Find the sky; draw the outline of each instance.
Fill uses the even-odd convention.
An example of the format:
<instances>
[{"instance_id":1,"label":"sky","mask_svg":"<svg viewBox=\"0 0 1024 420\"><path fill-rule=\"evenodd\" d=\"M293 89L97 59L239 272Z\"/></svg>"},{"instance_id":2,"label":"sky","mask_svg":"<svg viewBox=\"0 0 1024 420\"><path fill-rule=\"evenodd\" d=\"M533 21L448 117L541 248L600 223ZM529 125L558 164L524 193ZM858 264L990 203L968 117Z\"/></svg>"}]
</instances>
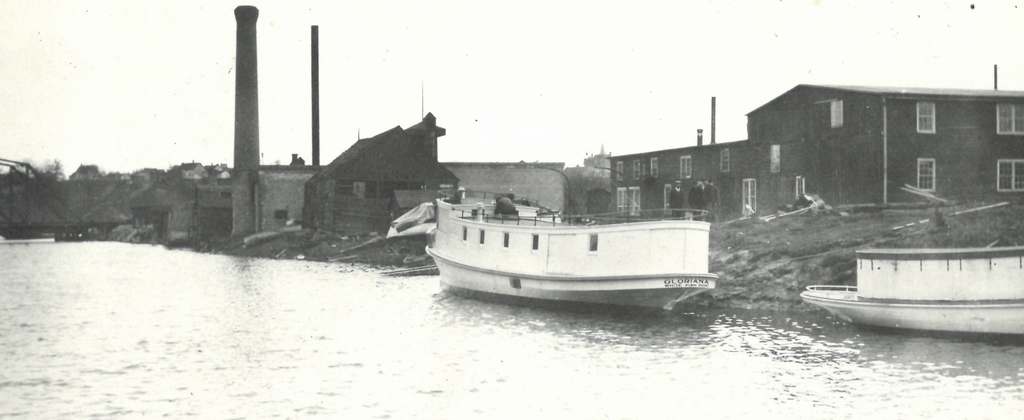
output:
<instances>
[{"instance_id":1,"label":"sky","mask_svg":"<svg viewBox=\"0 0 1024 420\"><path fill-rule=\"evenodd\" d=\"M710 129L710 97L717 97L717 140L722 142L746 139L746 113L801 83L991 89L994 63L999 65L999 89L1024 91L1024 0L986 1L615 1L532 1L499 2L444 0L436 1L258 1L258 54L261 163L287 163L295 152L311 163L310 25L319 25L321 160L324 165L357 141L399 125L405 128L420 121L423 111L432 112L448 134L439 141L440 161L557 161L572 167L602 148L615 155L695 145L697 128ZM220 1L82 1L0 0L0 157L38 162L60 159L68 175L81 164L98 164L103 171L129 171L144 167L165 168L181 162L232 163L236 6L244 3Z\"/></svg>"}]
</instances>

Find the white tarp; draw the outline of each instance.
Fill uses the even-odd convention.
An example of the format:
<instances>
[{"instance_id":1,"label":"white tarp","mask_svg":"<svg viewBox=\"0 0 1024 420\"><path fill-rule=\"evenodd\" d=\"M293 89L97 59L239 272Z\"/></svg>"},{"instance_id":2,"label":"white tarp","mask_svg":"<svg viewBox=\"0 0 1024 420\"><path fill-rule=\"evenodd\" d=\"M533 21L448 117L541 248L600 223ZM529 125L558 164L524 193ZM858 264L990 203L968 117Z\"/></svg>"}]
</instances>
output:
<instances>
[{"instance_id":1,"label":"white tarp","mask_svg":"<svg viewBox=\"0 0 1024 420\"><path fill-rule=\"evenodd\" d=\"M395 237L419 235L426 234L428 231L436 226L435 220L435 209L433 203L426 202L420 204L397 218L392 222L386 237L389 238Z\"/></svg>"}]
</instances>

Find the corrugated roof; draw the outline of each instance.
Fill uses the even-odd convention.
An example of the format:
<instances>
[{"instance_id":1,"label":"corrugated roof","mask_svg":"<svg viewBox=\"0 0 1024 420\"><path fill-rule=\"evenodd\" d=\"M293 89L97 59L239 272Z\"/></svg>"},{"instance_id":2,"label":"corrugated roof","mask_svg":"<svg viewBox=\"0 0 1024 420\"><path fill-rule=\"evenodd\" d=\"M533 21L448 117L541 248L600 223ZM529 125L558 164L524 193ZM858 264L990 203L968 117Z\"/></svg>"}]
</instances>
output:
<instances>
[{"instance_id":1,"label":"corrugated roof","mask_svg":"<svg viewBox=\"0 0 1024 420\"><path fill-rule=\"evenodd\" d=\"M636 158L641 156L665 153L669 153L693 151L737 146L740 147L748 145L748 139L743 139L724 142L718 142L714 144L693 145L675 148L663 149L632 153L624 154L610 157L610 159Z\"/></svg>"},{"instance_id":2,"label":"corrugated roof","mask_svg":"<svg viewBox=\"0 0 1024 420\"><path fill-rule=\"evenodd\" d=\"M766 107L780 99L799 89L825 89L877 95L885 95L901 97L956 97L965 99L974 98L1005 98L1024 99L1024 91L1000 90L965 89L935 88L906 87L870 86L800 84L790 89L751 111L747 113L748 116Z\"/></svg>"},{"instance_id":3,"label":"corrugated roof","mask_svg":"<svg viewBox=\"0 0 1024 420\"><path fill-rule=\"evenodd\" d=\"M855 92L878 94L948 96L982 97L1003 98L1024 98L1024 91L998 90L970 89L930 88L912 87L894 87L872 86L827 85L826 85L801 85L803 86L827 88Z\"/></svg>"}]
</instances>

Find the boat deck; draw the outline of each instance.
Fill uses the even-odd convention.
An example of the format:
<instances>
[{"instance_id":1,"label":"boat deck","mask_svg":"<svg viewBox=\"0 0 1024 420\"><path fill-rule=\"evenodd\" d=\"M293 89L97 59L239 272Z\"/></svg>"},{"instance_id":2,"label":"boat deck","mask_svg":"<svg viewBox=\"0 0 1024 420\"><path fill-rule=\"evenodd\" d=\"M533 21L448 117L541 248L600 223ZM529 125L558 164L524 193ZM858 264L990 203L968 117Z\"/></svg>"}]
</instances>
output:
<instances>
[{"instance_id":1,"label":"boat deck","mask_svg":"<svg viewBox=\"0 0 1024 420\"><path fill-rule=\"evenodd\" d=\"M546 213L524 212L520 214L500 214L494 213L492 207L481 208L459 207L452 208L458 219L482 221L488 223L508 225L537 226L588 226L672 220L705 220L708 214L707 210L691 209L664 209L644 210L637 212L616 212L592 214L570 215L564 215L557 213Z\"/></svg>"}]
</instances>

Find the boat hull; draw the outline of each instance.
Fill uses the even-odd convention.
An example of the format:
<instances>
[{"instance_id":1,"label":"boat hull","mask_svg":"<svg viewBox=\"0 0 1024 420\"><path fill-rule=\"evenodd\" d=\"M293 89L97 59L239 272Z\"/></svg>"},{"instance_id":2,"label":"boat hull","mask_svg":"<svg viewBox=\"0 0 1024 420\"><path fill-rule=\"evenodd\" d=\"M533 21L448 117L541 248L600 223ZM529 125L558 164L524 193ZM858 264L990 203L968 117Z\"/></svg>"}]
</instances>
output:
<instances>
[{"instance_id":1,"label":"boat hull","mask_svg":"<svg viewBox=\"0 0 1024 420\"><path fill-rule=\"evenodd\" d=\"M482 294L528 301L533 300L666 309L670 310L680 301L709 290L715 287L716 279L713 275L659 275L619 277L594 277L540 276L503 272L461 264L443 256L428 247L427 251L434 259L440 273L442 287L460 294L469 295ZM679 287L688 285L696 287Z\"/></svg>"},{"instance_id":2,"label":"boat hull","mask_svg":"<svg viewBox=\"0 0 1024 420\"><path fill-rule=\"evenodd\" d=\"M987 334L1024 334L1024 300L986 302L982 301L888 301L858 298L857 292L820 292L809 290L801 293L801 298L807 303L821 307L842 320L856 324L879 327L930 331Z\"/></svg>"}]
</instances>

